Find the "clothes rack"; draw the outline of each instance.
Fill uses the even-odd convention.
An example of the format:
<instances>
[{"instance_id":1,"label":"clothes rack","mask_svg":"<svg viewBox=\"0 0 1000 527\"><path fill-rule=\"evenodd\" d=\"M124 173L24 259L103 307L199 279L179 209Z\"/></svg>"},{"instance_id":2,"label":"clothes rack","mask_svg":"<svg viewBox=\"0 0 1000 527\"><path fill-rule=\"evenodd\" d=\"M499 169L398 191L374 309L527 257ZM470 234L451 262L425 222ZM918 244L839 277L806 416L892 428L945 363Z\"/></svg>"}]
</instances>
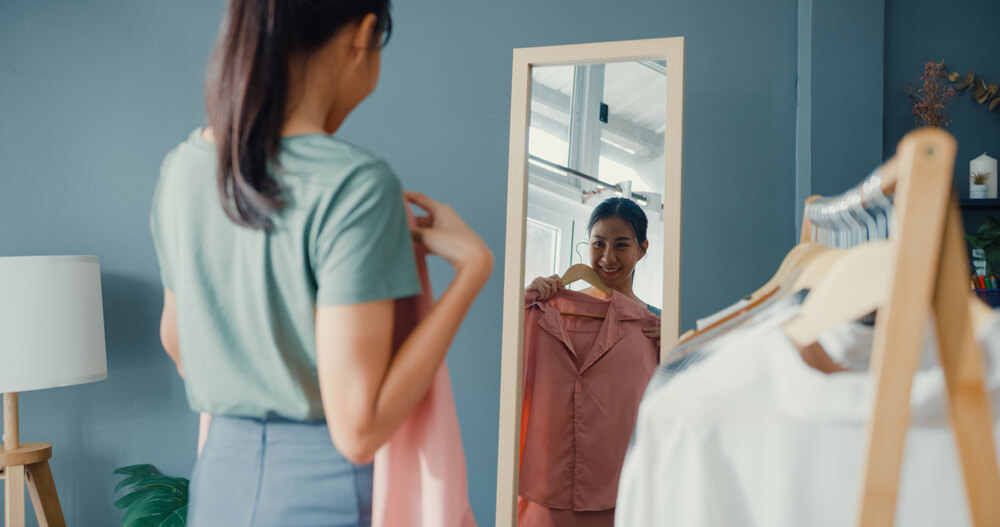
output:
<instances>
[{"instance_id":1,"label":"clothes rack","mask_svg":"<svg viewBox=\"0 0 1000 527\"><path fill-rule=\"evenodd\" d=\"M981 350L974 336L966 283L968 265L959 212L951 184L957 143L948 133L931 128L911 132L900 142L896 154L860 186L843 196L859 197L862 203L873 198L875 189L884 195L894 195L895 228L890 239L891 247L889 261L891 281L885 303L879 307L872 352L873 406L868 426L868 441L858 525L865 527L881 527L893 525L905 439L909 423L911 385L918 365L924 332L916 330L933 313L936 326L938 352L946 382L950 424L955 435L973 526L995 525L1000 517L1000 479L992 434L993 416L984 384ZM805 217L802 227L802 241L810 240L816 216ZM815 203L822 198L813 197L806 203Z\"/></svg>"}]
</instances>

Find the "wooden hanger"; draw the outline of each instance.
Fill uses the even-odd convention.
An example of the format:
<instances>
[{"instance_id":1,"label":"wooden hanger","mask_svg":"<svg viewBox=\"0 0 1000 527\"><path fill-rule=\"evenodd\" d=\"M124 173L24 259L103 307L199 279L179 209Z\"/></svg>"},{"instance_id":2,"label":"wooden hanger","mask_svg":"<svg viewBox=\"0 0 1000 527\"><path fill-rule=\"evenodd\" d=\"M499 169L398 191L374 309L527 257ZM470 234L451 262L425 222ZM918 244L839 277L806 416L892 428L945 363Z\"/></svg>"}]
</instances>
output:
<instances>
[{"instance_id":1,"label":"wooden hanger","mask_svg":"<svg viewBox=\"0 0 1000 527\"><path fill-rule=\"evenodd\" d=\"M794 246L785 257L776 272L770 280L748 297L748 304L742 308L714 322L710 325L699 330L689 330L681 335L678 342L680 344L710 332L736 317L751 311L764 304L764 301L779 293L792 293L803 288L801 284L811 283L817 279L822 273L823 268L832 264L839 255L836 250L811 241ZM796 272L802 273L796 280L794 287L786 287L787 291L779 291L783 284L787 284ZM805 270L815 262L821 264L814 268L807 281L802 280Z\"/></svg>"},{"instance_id":2,"label":"wooden hanger","mask_svg":"<svg viewBox=\"0 0 1000 527\"><path fill-rule=\"evenodd\" d=\"M762 305L763 301L778 293L778 289L790 279L792 273L800 271L802 267L809 264L813 259L829 252L828 248L811 240L811 222L804 214L802 225L802 233L799 244L792 248L783 259L774 275L763 285L746 297L748 304L742 308L716 321L707 327L700 329L691 329L683 333L678 340L678 344L684 343L696 337L706 334L737 316L741 315ZM822 196L814 195L806 199L806 205ZM795 292L803 287L797 287L787 292Z\"/></svg>"},{"instance_id":3,"label":"wooden hanger","mask_svg":"<svg viewBox=\"0 0 1000 527\"><path fill-rule=\"evenodd\" d=\"M582 279L583 280L597 289L608 295L612 295L612 289L605 285L594 269L581 263L572 265L561 277L561 283L565 286Z\"/></svg>"},{"instance_id":4,"label":"wooden hanger","mask_svg":"<svg viewBox=\"0 0 1000 527\"><path fill-rule=\"evenodd\" d=\"M812 290L816 288L826 275L841 257L845 255L847 251L843 249L832 249L817 255L806 263L789 289L790 292L800 291L804 289Z\"/></svg>"},{"instance_id":5,"label":"wooden hanger","mask_svg":"<svg viewBox=\"0 0 1000 527\"><path fill-rule=\"evenodd\" d=\"M804 212L801 227L800 242L788 252L775 273L765 284L749 295L748 299L752 302L765 294L769 294L781 285L786 283L791 273L800 269L813 258L827 251L827 247L812 241L812 223ZM822 197L816 194L806 199L806 205Z\"/></svg>"},{"instance_id":6,"label":"wooden hanger","mask_svg":"<svg viewBox=\"0 0 1000 527\"><path fill-rule=\"evenodd\" d=\"M816 242L808 241L797 245L788 252L775 273L765 284L749 295L748 299L752 302L765 295L769 295L783 284L787 283L793 273L800 271L803 267L819 255L828 252L830 248Z\"/></svg>"},{"instance_id":7,"label":"wooden hanger","mask_svg":"<svg viewBox=\"0 0 1000 527\"><path fill-rule=\"evenodd\" d=\"M837 259L830 258L819 265L828 264L828 271L817 276L806 277L800 274L801 281L810 280L813 286L798 315L784 325L784 330L789 339L801 350L817 342L819 336L837 327L860 318L883 305L887 297L891 276L893 249L892 242L884 241L865 244L836 255Z\"/></svg>"},{"instance_id":8,"label":"wooden hanger","mask_svg":"<svg viewBox=\"0 0 1000 527\"><path fill-rule=\"evenodd\" d=\"M567 285L581 279L607 295L612 296L612 289L605 285L594 269L581 263L572 265L563 275L561 279L563 286ZM605 315L601 315L585 313L567 312L560 312L560 315L599 319L605 319Z\"/></svg>"},{"instance_id":9,"label":"wooden hanger","mask_svg":"<svg viewBox=\"0 0 1000 527\"><path fill-rule=\"evenodd\" d=\"M567 316L573 316L587 318L600 319L604 319L607 317L604 315L584 313L568 312L560 311L560 315Z\"/></svg>"}]
</instances>

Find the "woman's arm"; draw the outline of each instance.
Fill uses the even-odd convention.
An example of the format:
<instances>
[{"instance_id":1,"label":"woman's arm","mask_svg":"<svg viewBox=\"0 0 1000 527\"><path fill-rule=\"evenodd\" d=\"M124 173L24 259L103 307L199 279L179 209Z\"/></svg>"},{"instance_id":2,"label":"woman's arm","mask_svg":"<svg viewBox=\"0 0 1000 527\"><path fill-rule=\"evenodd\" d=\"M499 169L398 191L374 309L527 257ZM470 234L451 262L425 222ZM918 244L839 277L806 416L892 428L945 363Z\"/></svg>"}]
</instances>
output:
<instances>
[{"instance_id":1,"label":"woman's arm","mask_svg":"<svg viewBox=\"0 0 1000 527\"><path fill-rule=\"evenodd\" d=\"M317 359L322 400L332 440L342 454L354 463L367 463L422 399L429 388L461 323L492 270L492 255L480 239L461 220L451 208L417 194L408 194L407 198L430 212L414 231L414 238L450 262L456 271L455 277L442 296L394 354L391 349L394 323L394 305L392 299L353 305L319 307L316 312Z\"/></svg>"},{"instance_id":2,"label":"woman's arm","mask_svg":"<svg viewBox=\"0 0 1000 527\"><path fill-rule=\"evenodd\" d=\"M160 330L160 334L161 342L166 352L174 362L180 376L184 376L183 370L179 353L179 347L177 333L177 324L175 295L170 289L164 288L164 304L161 317Z\"/></svg>"},{"instance_id":3,"label":"woman's arm","mask_svg":"<svg viewBox=\"0 0 1000 527\"><path fill-rule=\"evenodd\" d=\"M175 363L180 377L184 376L183 370L179 353L176 318L176 306L175 295L171 290L164 288L164 305L161 317L160 334L161 342L166 352ZM200 457L206 439L211 418L210 414L202 412L200 416L198 440L197 445L197 453Z\"/></svg>"}]
</instances>

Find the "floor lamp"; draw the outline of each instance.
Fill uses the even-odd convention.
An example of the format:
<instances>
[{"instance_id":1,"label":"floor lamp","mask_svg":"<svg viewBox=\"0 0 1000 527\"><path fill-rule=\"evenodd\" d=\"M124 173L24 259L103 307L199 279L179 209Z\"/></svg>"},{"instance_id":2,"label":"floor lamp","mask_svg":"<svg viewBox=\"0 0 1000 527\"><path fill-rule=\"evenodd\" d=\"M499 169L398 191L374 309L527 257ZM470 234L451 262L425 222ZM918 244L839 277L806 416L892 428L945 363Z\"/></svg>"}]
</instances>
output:
<instances>
[{"instance_id":1,"label":"floor lamp","mask_svg":"<svg viewBox=\"0 0 1000 527\"><path fill-rule=\"evenodd\" d=\"M52 445L44 443L19 443L18 392L79 384L101 380L107 377L106 355L99 264L96 256L0 257L0 390L3 394L3 444L0 448L0 468L4 482L4 526L23 527L25 522L25 486L28 490L40 527L65 527L65 522L48 462L52 455Z\"/></svg>"}]
</instances>

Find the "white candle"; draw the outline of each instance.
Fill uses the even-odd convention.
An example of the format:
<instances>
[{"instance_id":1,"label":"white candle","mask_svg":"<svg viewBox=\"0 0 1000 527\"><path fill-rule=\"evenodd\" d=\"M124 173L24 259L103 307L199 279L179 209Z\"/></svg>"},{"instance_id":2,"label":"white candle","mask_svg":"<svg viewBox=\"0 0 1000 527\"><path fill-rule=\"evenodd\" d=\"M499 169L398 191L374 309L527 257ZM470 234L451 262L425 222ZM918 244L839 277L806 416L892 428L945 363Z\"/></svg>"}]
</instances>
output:
<instances>
[{"instance_id":1,"label":"white candle","mask_svg":"<svg viewBox=\"0 0 1000 527\"><path fill-rule=\"evenodd\" d=\"M982 155L974 159L970 163L970 174L987 173L987 198L993 199L997 199L997 160L984 153Z\"/></svg>"}]
</instances>

